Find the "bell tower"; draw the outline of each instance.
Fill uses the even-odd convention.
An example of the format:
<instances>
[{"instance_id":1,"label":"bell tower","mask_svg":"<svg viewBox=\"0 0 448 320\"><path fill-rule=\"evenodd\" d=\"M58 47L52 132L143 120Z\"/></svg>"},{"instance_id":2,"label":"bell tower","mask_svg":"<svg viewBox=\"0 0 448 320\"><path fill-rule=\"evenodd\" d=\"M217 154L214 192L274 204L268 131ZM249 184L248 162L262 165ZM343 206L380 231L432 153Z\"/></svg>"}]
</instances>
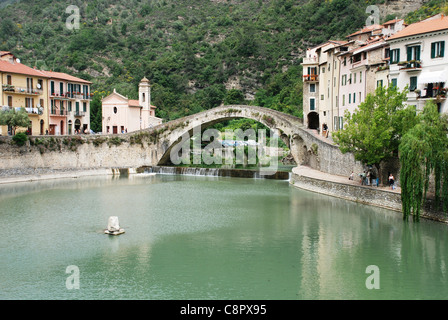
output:
<instances>
[{"instance_id":1,"label":"bell tower","mask_svg":"<svg viewBox=\"0 0 448 320\"><path fill-rule=\"evenodd\" d=\"M145 77L140 81L139 88L139 103L143 108L143 110L150 110L151 106L151 88L149 80Z\"/></svg>"}]
</instances>

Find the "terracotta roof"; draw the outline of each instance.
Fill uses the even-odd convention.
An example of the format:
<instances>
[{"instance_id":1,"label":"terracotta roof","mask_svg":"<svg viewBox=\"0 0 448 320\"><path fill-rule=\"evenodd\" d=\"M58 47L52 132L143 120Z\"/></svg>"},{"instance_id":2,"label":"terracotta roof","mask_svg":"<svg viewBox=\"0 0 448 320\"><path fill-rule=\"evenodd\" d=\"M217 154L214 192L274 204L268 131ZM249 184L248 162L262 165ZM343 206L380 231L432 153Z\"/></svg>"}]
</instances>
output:
<instances>
[{"instance_id":1,"label":"terracotta roof","mask_svg":"<svg viewBox=\"0 0 448 320\"><path fill-rule=\"evenodd\" d=\"M7 51L0 51L0 56L6 55L9 54L13 54L11 52Z\"/></svg>"},{"instance_id":2,"label":"terracotta roof","mask_svg":"<svg viewBox=\"0 0 448 320\"><path fill-rule=\"evenodd\" d=\"M390 40L421 34L448 29L448 17L442 15L441 18L426 20L419 22L411 24L401 31L392 36L387 39Z\"/></svg>"},{"instance_id":3,"label":"terracotta roof","mask_svg":"<svg viewBox=\"0 0 448 320\"><path fill-rule=\"evenodd\" d=\"M49 71L41 71L45 74L50 78L52 78L69 81L74 82L78 82L88 84L92 84L92 82L73 76L70 75L65 73Z\"/></svg>"},{"instance_id":4,"label":"terracotta roof","mask_svg":"<svg viewBox=\"0 0 448 320\"><path fill-rule=\"evenodd\" d=\"M394 19L389 21L388 21L384 23L383 22L383 26L389 25L390 24L394 24L398 22L404 20L402 19Z\"/></svg>"},{"instance_id":5,"label":"terracotta roof","mask_svg":"<svg viewBox=\"0 0 448 320\"><path fill-rule=\"evenodd\" d=\"M129 106L140 107L140 105L139 100L128 100L128 104Z\"/></svg>"},{"instance_id":6,"label":"terracotta roof","mask_svg":"<svg viewBox=\"0 0 448 320\"><path fill-rule=\"evenodd\" d=\"M32 68L17 62L12 63L8 61L2 60L0 60L0 72L11 73L22 74L34 76L39 77L43 77L47 78L48 76L43 73L42 71L38 70Z\"/></svg>"},{"instance_id":7,"label":"terracotta roof","mask_svg":"<svg viewBox=\"0 0 448 320\"><path fill-rule=\"evenodd\" d=\"M381 29L384 27L381 25L375 24L373 25L367 26L360 30L347 36L348 37L353 37L351 36L362 34L371 32L375 30Z\"/></svg>"}]
</instances>

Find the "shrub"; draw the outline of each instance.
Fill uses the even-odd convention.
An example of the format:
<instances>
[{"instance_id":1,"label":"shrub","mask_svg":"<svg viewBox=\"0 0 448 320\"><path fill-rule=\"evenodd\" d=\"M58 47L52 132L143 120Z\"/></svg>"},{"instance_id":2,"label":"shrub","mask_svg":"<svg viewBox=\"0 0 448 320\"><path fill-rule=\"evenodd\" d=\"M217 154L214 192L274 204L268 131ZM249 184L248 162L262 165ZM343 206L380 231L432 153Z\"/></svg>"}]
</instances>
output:
<instances>
[{"instance_id":1,"label":"shrub","mask_svg":"<svg viewBox=\"0 0 448 320\"><path fill-rule=\"evenodd\" d=\"M20 132L16 134L12 138L16 145L21 146L23 146L28 139L28 137L25 132Z\"/></svg>"}]
</instances>

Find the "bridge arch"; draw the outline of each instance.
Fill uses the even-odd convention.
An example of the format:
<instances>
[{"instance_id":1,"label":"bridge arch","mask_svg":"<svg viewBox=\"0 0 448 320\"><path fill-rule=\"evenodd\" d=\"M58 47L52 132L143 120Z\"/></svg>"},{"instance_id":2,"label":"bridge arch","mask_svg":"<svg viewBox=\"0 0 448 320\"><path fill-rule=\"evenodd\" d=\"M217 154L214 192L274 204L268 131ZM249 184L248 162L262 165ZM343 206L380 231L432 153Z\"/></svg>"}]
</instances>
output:
<instances>
[{"instance_id":1,"label":"bridge arch","mask_svg":"<svg viewBox=\"0 0 448 320\"><path fill-rule=\"evenodd\" d=\"M179 144L184 136L191 136L199 128L204 129L220 122L228 120L244 118L254 120L261 123L278 134L287 145L290 146L290 140L297 127L303 125L302 119L275 110L262 107L242 105L226 105L211 109L186 117L165 123L153 128L154 131L162 134L158 134L156 164L161 165L166 164L170 158L171 150Z\"/></svg>"}]
</instances>

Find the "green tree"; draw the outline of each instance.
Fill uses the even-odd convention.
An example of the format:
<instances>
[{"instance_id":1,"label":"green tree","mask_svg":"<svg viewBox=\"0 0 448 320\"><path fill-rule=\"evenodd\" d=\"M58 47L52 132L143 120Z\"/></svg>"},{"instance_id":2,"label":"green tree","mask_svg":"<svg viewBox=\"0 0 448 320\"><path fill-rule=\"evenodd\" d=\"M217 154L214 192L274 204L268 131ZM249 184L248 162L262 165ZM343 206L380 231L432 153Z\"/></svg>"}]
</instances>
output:
<instances>
[{"instance_id":1,"label":"green tree","mask_svg":"<svg viewBox=\"0 0 448 320\"><path fill-rule=\"evenodd\" d=\"M30 120L26 111L23 107L18 111L17 112L15 108L11 108L11 109L3 111L0 111L0 125L7 125L11 127L14 135L17 129L17 128L21 127L26 128L30 127Z\"/></svg>"},{"instance_id":2,"label":"green tree","mask_svg":"<svg viewBox=\"0 0 448 320\"><path fill-rule=\"evenodd\" d=\"M401 168L400 173L401 191L403 218L408 219L409 215L413 215L413 220L419 220L421 208L426 198L426 194L429 186L430 174L434 175L436 205L438 206L443 202L443 208L446 212L448 205L448 154L447 150L448 146L447 130L448 121L446 115L440 116L438 112L437 107L432 101L424 107L424 111L417 116L418 123L406 133L403 137L399 147Z\"/></svg>"},{"instance_id":3,"label":"green tree","mask_svg":"<svg viewBox=\"0 0 448 320\"><path fill-rule=\"evenodd\" d=\"M241 90L235 89L232 89L228 90L226 95L224 99L224 103L225 105L240 104L244 103L245 98L243 93Z\"/></svg>"},{"instance_id":4,"label":"green tree","mask_svg":"<svg viewBox=\"0 0 448 320\"><path fill-rule=\"evenodd\" d=\"M333 133L333 136L340 149L344 153L349 152L353 153L356 160L360 161L365 165L373 165L378 171L380 182L382 185L382 176L380 164L397 154L400 140L404 133L415 125L416 111L414 106L405 107L404 102L406 100L407 88L400 93L395 86L390 88L379 87L374 94L367 95L365 101L359 105L358 109L352 114L347 111L344 117L346 124L343 130Z\"/></svg>"}]
</instances>

